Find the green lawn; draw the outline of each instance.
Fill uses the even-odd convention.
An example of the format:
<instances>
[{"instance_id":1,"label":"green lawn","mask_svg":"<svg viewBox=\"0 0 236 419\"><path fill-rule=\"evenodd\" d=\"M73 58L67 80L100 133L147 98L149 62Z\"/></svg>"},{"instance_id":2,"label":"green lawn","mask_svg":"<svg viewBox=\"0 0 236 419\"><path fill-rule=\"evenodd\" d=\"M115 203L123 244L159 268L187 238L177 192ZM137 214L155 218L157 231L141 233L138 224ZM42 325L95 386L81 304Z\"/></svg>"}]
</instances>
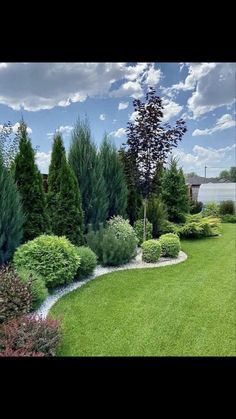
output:
<instances>
[{"instance_id":1,"label":"green lawn","mask_svg":"<svg viewBox=\"0 0 236 419\"><path fill-rule=\"evenodd\" d=\"M50 313L55 318L62 319L63 339L57 355L73 356L231 356L236 355L236 317L235 236L236 228L234 224L224 224L222 237L190 241L182 241L182 248L188 255L188 260L177 265L157 268L129 270L117 272L100 277L64 297L55 304Z\"/></svg>"}]
</instances>

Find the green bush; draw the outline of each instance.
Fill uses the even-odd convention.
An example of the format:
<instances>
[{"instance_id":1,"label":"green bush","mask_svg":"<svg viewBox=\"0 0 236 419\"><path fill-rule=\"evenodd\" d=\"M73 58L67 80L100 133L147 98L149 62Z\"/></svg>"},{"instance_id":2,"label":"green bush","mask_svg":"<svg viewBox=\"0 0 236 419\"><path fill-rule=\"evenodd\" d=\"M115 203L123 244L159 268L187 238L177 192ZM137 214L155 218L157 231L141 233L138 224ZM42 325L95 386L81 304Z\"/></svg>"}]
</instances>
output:
<instances>
[{"instance_id":1,"label":"green bush","mask_svg":"<svg viewBox=\"0 0 236 419\"><path fill-rule=\"evenodd\" d=\"M24 284L19 278L15 271L8 266L2 266L0 269L0 323L2 323L16 317L20 316L29 312L32 306L32 296L28 284Z\"/></svg>"},{"instance_id":2,"label":"green bush","mask_svg":"<svg viewBox=\"0 0 236 419\"><path fill-rule=\"evenodd\" d=\"M45 280L45 283L48 288L52 288L59 285L71 282L75 276L80 264L80 258L77 252L77 248L71 244L69 240L64 237L51 236L47 235L41 235L33 240L29 241L18 248L15 253L13 261L17 271L23 268L34 272Z\"/></svg>"},{"instance_id":3,"label":"green bush","mask_svg":"<svg viewBox=\"0 0 236 419\"><path fill-rule=\"evenodd\" d=\"M95 253L88 247L82 246L78 247L77 248L77 254L79 255L80 259L80 265L78 270L77 275L79 278L83 278L93 273L93 271L95 268L97 264L97 257Z\"/></svg>"},{"instance_id":4,"label":"green bush","mask_svg":"<svg viewBox=\"0 0 236 419\"><path fill-rule=\"evenodd\" d=\"M88 246L96 255L98 259L98 262L102 263L103 259L103 246L102 246L105 229L102 223L100 223L99 228L98 230L94 231L92 229L91 223L89 226L89 230L86 236L86 242Z\"/></svg>"},{"instance_id":5,"label":"green bush","mask_svg":"<svg viewBox=\"0 0 236 419\"><path fill-rule=\"evenodd\" d=\"M38 308L48 296L48 291L43 278L38 274L30 270L25 269L21 269L17 272L21 281L29 285L29 288L32 295L32 309L34 310Z\"/></svg>"},{"instance_id":6,"label":"green bush","mask_svg":"<svg viewBox=\"0 0 236 419\"><path fill-rule=\"evenodd\" d=\"M167 220L163 223L160 233L161 232L162 236L164 234L171 233L178 234L178 232L179 226L178 226L174 223L171 222Z\"/></svg>"},{"instance_id":7,"label":"green bush","mask_svg":"<svg viewBox=\"0 0 236 419\"><path fill-rule=\"evenodd\" d=\"M219 209L220 216L221 215L234 215L235 213L235 205L233 201L231 200L226 200L228 201L224 201L220 202Z\"/></svg>"},{"instance_id":8,"label":"green bush","mask_svg":"<svg viewBox=\"0 0 236 419\"><path fill-rule=\"evenodd\" d=\"M214 217L218 217L219 215L219 206L214 202L208 202L210 203L205 204L202 211L202 215L205 217L212 216Z\"/></svg>"},{"instance_id":9,"label":"green bush","mask_svg":"<svg viewBox=\"0 0 236 419\"><path fill-rule=\"evenodd\" d=\"M189 207L190 214L196 214L202 211L203 205L203 203L199 201L198 203L198 201L190 200Z\"/></svg>"},{"instance_id":10,"label":"green bush","mask_svg":"<svg viewBox=\"0 0 236 419\"><path fill-rule=\"evenodd\" d=\"M200 220L192 221L187 222L187 223L179 228L179 233L180 237L187 238L197 238L214 236L219 234L221 230L220 223L220 219L215 217L202 217Z\"/></svg>"},{"instance_id":11,"label":"green bush","mask_svg":"<svg viewBox=\"0 0 236 419\"><path fill-rule=\"evenodd\" d=\"M167 257L177 257L181 248L180 243L179 237L176 235L172 233L161 235L159 240L161 245L161 255Z\"/></svg>"},{"instance_id":12,"label":"green bush","mask_svg":"<svg viewBox=\"0 0 236 419\"><path fill-rule=\"evenodd\" d=\"M191 222L189 222L179 228L179 233L180 237L187 238L198 238L203 237L203 227L198 224L200 223L193 221Z\"/></svg>"},{"instance_id":13,"label":"green bush","mask_svg":"<svg viewBox=\"0 0 236 419\"><path fill-rule=\"evenodd\" d=\"M221 217L221 221L225 223L236 223L236 215L233 215L227 214L222 216Z\"/></svg>"},{"instance_id":14,"label":"green bush","mask_svg":"<svg viewBox=\"0 0 236 419\"><path fill-rule=\"evenodd\" d=\"M139 247L142 243L143 241L143 236L144 220L142 219L138 220L134 223L134 228L136 235L138 239L138 243ZM152 239L152 234L153 226L147 219L146 224L146 240L148 240Z\"/></svg>"},{"instance_id":15,"label":"green bush","mask_svg":"<svg viewBox=\"0 0 236 419\"><path fill-rule=\"evenodd\" d=\"M142 258L145 262L152 263L156 262L159 260L161 253L161 245L158 240L151 239L142 243L141 248L142 246Z\"/></svg>"}]
</instances>

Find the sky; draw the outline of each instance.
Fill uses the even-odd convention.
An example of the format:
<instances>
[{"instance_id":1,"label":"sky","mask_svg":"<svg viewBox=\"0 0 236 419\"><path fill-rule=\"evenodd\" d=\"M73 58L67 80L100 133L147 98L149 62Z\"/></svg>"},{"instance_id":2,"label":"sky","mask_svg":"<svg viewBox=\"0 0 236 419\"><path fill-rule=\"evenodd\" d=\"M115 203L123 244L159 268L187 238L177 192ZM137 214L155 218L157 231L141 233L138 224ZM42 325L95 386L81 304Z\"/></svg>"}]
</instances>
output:
<instances>
[{"instance_id":1,"label":"sky","mask_svg":"<svg viewBox=\"0 0 236 419\"><path fill-rule=\"evenodd\" d=\"M118 149L126 140L125 130L129 121L135 118L133 104L135 98L143 99L148 86L155 87L157 95L162 97L164 108L164 121L174 125L177 119L182 118L186 121L187 132L173 153L178 158L180 166L186 174L193 171L204 177L205 165L207 177L216 176L223 170L228 169L236 163L236 63L162 63L157 62L121 63L103 63L0 63L0 131L3 124L10 121L16 130L22 116L28 127L29 136L37 149L36 160L42 173L48 173L53 135L57 129L61 132L66 150L68 150L72 131L77 118L88 117L94 142L99 146L105 132L112 138Z\"/></svg>"}]
</instances>

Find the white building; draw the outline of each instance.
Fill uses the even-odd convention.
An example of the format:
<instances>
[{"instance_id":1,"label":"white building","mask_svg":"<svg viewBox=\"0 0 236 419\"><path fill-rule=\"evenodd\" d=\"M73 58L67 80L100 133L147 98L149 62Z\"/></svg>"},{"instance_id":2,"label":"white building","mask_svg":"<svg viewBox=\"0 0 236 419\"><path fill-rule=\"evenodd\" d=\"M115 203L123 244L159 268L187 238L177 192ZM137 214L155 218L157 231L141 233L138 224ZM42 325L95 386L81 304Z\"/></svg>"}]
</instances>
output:
<instances>
[{"instance_id":1,"label":"white building","mask_svg":"<svg viewBox=\"0 0 236 419\"><path fill-rule=\"evenodd\" d=\"M204 204L210 202L214 202L219 203L223 201L232 200L236 205L236 183L230 182L228 183L209 183L201 184L199 189L198 196L198 201L202 202Z\"/></svg>"}]
</instances>

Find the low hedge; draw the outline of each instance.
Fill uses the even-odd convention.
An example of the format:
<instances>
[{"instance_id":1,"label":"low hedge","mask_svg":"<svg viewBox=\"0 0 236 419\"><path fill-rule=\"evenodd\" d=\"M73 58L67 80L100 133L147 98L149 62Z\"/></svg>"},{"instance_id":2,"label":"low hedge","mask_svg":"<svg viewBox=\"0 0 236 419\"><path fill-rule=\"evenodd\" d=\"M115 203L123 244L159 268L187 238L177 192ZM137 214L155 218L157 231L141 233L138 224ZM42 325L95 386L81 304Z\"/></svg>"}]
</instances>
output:
<instances>
[{"instance_id":1,"label":"low hedge","mask_svg":"<svg viewBox=\"0 0 236 419\"><path fill-rule=\"evenodd\" d=\"M173 257L171 258L177 257L181 248L180 243L179 237L176 235L172 233L168 233L168 234L161 235L159 239L161 246L161 255L167 257Z\"/></svg>"},{"instance_id":2,"label":"low hedge","mask_svg":"<svg viewBox=\"0 0 236 419\"><path fill-rule=\"evenodd\" d=\"M152 240L148 240L142 243L141 247L142 249L142 257L143 261L150 263L153 263L158 261L160 257L161 253L161 245L159 241L158 240L150 239Z\"/></svg>"}]
</instances>

